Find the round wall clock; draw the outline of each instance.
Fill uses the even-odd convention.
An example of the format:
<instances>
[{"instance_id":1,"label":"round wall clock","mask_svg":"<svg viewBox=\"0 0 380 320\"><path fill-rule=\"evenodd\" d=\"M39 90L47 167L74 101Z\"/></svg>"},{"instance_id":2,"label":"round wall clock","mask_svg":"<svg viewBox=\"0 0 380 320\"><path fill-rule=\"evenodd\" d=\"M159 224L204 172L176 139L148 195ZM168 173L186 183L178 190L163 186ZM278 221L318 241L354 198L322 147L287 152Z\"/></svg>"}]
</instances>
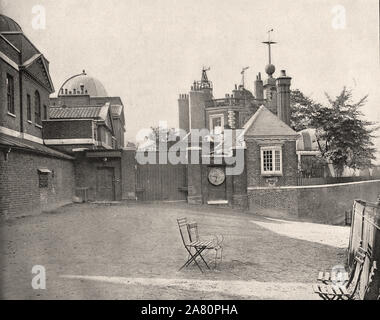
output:
<instances>
[{"instance_id":1,"label":"round wall clock","mask_svg":"<svg viewBox=\"0 0 380 320\"><path fill-rule=\"evenodd\" d=\"M210 183L217 186L217 185L221 185L224 182L225 178L225 174L223 169L221 168L211 168L208 175L208 179Z\"/></svg>"}]
</instances>

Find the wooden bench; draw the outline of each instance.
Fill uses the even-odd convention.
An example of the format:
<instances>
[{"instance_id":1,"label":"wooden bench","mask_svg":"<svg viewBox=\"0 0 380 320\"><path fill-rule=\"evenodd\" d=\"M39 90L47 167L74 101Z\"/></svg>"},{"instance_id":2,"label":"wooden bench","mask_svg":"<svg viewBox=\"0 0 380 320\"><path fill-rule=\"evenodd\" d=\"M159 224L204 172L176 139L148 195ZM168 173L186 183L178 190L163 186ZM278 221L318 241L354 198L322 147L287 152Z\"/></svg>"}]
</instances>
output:
<instances>
[{"instance_id":1,"label":"wooden bench","mask_svg":"<svg viewBox=\"0 0 380 320\"><path fill-rule=\"evenodd\" d=\"M360 282L361 276L362 276L365 259L370 258L372 254L372 249L369 245L367 251L360 247L355 255L353 269L351 273L347 282L342 284L338 284L337 282L333 282L332 276L325 273L318 278L325 283L321 284L313 284L313 291L325 300L345 300L343 299L351 300L355 298ZM330 284L325 284L328 280Z\"/></svg>"},{"instance_id":2,"label":"wooden bench","mask_svg":"<svg viewBox=\"0 0 380 320\"><path fill-rule=\"evenodd\" d=\"M338 282L345 283L350 280L350 276L348 272L343 272L337 271L331 270L333 271L323 271L319 272L318 276L317 281L326 284L336 283ZM364 261L366 253L366 249L365 251L362 247L359 247L356 254L359 259Z\"/></svg>"}]
</instances>

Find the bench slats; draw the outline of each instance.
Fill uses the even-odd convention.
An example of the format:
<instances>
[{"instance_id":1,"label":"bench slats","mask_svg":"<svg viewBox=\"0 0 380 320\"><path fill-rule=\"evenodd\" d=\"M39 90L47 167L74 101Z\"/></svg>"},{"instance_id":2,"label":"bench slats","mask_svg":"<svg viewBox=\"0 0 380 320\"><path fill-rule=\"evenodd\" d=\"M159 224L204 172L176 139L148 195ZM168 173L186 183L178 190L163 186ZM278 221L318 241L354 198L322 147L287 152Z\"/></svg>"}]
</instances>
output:
<instances>
[{"instance_id":1,"label":"bench slats","mask_svg":"<svg viewBox=\"0 0 380 320\"><path fill-rule=\"evenodd\" d=\"M320 293L321 292L319 286L320 285L314 284L313 287L314 292L316 293Z\"/></svg>"},{"instance_id":2,"label":"bench slats","mask_svg":"<svg viewBox=\"0 0 380 320\"><path fill-rule=\"evenodd\" d=\"M330 295L335 295L335 293L332 287L330 286L326 286L326 290L328 291Z\"/></svg>"}]
</instances>

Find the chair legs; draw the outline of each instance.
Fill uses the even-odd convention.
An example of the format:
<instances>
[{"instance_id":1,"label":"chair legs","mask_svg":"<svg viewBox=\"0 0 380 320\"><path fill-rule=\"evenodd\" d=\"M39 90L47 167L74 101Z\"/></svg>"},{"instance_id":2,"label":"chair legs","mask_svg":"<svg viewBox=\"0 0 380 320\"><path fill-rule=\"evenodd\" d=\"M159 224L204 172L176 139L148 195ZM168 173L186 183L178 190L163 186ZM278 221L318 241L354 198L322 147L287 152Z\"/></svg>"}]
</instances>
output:
<instances>
[{"instance_id":1,"label":"chair legs","mask_svg":"<svg viewBox=\"0 0 380 320\"><path fill-rule=\"evenodd\" d=\"M206 262L201 254L205 249L206 248L201 248L199 249L195 248L196 252L195 254L192 254L190 249L186 248L191 258L179 269L179 271L191 264L193 262L197 265L201 272L203 273L203 271L196 259L199 256L205 264L208 269L210 269L210 268Z\"/></svg>"},{"instance_id":2,"label":"chair legs","mask_svg":"<svg viewBox=\"0 0 380 320\"><path fill-rule=\"evenodd\" d=\"M214 268L218 267L217 266L217 260L220 260L220 264L222 261L222 256L223 248L221 247L217 248L215 248L215 253L214 264ZM220 253L218 257L218 252Z\"/></svg>"}]
</instances>

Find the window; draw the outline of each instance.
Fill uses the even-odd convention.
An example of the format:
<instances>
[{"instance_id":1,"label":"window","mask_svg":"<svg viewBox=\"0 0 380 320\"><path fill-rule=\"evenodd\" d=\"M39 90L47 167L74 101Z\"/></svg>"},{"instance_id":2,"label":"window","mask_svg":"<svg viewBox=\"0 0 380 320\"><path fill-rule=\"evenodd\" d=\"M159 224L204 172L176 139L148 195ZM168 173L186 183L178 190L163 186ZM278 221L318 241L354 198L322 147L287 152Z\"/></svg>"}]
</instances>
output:
<instances>
[{"instance_id":1,"label":"window","mask_svg":"<svg viewBox=\"0 0 380 320\"><path fill-rule=\"evenodd\" d=\"M47 120L48 118L48 114L47 107L45 104L43 107L43 116L44 120Z\"/></svg>"},{"instance_id":2,"label":"window","mask_svg":"<svg viewBox=\"0 0 380 320\"><path fill-rule=\"evenodd\" d=\"M14 97L14 80L12 76L8 74L7 75L6 79L7 97L7 109L9 113L15 114Z\"/></svg>"},{"instance_id":3,"label":"window","mask_svg":"<svg viewBox=\"0 0 380 320\"><path fill-rule=\"evenodd\" d=\"M31 97L28 93L27 95L27 119L28 121L32 121L32 112L31 101Z\"/></svg>"},{"instance_id":4,"label":"window","mask_svg":"<svg viewBox=\"0 0 380 320\"><path fill-rule=\"evenodd\" d=\"M40 188L47 188L49 183L49 174L53 172L48 169L44 168L40 168L42 169L38 169L39 187Z\"/></svg>"},{"instance_id":5,"label":"window","mask_svg":"<svg viewBox=\"0 0 380 320\"><path fill-rule=\"evenodd\" d=\"M224 115L222 114L216 114L214 115L210 115L210 131L217 133L221 133L223 131L224 127Z\"/></svg>"},{"instance_id":6,"label":"window","mask_svg":"<svg viewBox=\"0 0 380 320\"><path fill-rule=\"evenodd\" d=\"M39 173L39 188L47 188L48 186L48 174L46 173Z\"/></svg>"},{"instance_id":7,"label":"window","mask_svg":"<svg viewBox=\"0 0 380 320\"><path fill-rule=\"evenodd\" d=\"M275 146L271 147L262 147L261 150L261 173L264 174L282 174L282 153L281 146Z\"/></svg>"},{"instance_id":8,"label":"window","mask_svg":"<svg viewBox=\"0 0 380 320\"><path fill-rule=\"evenodd\" d=\"M34 99L35 111L35 123L41 125L41 106L40 95L38 91L35 91Z\"/></svg>"}]
</instances>

